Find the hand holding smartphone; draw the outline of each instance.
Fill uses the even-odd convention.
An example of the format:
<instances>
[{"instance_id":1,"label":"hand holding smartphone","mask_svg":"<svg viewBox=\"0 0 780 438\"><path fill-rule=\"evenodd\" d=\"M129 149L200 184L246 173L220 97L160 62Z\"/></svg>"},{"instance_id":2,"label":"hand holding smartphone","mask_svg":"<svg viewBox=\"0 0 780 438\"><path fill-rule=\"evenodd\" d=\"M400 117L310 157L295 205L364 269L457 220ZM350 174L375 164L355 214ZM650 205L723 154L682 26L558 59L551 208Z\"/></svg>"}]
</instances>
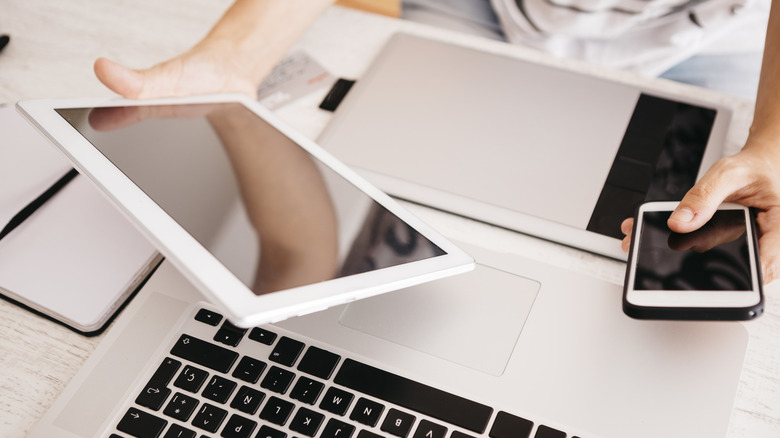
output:
<instances>
[{"instance_id":1,"label":"hand holding smartphone","mask_svg":"<svg viewBox=\"0 0 780 438\"><path fill-rule=\"evenodd\" d=\"M699 229L690 233L675 233L668 228L667 221L679 202L649 202L640 206L634 225L623 297L623 310L629 316L642 319L709 320L748 320L756 317L763 312L763 295L754 216L749 208L735 203L724 203L709 222Z\"/></svg>"}]
</instances>

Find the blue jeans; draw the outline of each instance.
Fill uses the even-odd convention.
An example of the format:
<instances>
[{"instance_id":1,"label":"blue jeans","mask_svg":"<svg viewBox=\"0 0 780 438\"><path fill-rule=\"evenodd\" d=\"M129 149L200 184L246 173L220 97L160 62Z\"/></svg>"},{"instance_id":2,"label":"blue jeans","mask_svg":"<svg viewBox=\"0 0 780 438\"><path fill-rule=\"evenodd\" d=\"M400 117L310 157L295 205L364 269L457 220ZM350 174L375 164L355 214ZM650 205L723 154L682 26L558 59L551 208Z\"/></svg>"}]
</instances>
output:
<instances>
[{"instance_id":1,"label":"blue jeans","mask_svg":"<svg viewBox=\"0 0 780 438\"><path fill-rule=\"evenodd\" d=\"M698 55L682 62L660 75L661 77L684 83L690 84L749 99L755 99L762 57L762 53L735 53L737 54ZM505 40L497 18L493 11L489 0L402 0L403 18L499 40Z\"/></svg>"}]
</instances>

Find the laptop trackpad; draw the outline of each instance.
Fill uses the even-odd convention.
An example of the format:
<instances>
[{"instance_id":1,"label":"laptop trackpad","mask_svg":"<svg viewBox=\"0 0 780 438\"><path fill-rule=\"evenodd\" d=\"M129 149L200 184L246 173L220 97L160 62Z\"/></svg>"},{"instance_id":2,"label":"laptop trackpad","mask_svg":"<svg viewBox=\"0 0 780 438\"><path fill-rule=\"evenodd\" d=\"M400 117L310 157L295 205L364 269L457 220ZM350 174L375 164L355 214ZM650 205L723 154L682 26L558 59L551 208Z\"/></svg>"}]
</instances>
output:
<instances>
[{"instance_id":1,"label":"laptop trackpad","mask_svg":"<svg viewBox=\"0 0 780 438\"><path fill-rule=\"evenodd\" d=\"M505 369L540 287L538 282L478 264L474 271L448 278L354 302L347 306L340 319L340 323L344 326L494 375L501 375Z\"/></svg>"}]
</instances>

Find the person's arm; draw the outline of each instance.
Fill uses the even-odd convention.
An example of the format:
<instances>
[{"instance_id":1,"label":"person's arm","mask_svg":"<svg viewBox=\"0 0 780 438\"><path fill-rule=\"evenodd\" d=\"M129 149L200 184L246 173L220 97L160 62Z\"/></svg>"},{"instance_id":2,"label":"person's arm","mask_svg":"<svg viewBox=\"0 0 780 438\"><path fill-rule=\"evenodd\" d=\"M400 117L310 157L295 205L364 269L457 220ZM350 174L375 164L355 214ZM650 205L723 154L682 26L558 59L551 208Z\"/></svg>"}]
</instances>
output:
<instances>
[{"instance_id":1,"label":"person's arm","mask_svg":"<svg viewBox=\"0 0 780 438\"><path fill-rule=\"evenodd\" d=\"M94 69L98 79L115 92L125 97L139 99L221 92L240 92L256 97L256 90L263 79L301 35L333 0L236 0L204 38L191 49L176 57L146 69L132 70L102 57L95 62Z\"/></svg>"},{"instance_id":2,"label":"person's arm","mask_svg":"<svg viewBox=\"0 0 780 438\"><path fill-rule=\"evenodd\" d=\"M685 233L698 229L710 219L720 204L727 200L758 208L757 220L759 227L759 246L764 282L768 283L779 277L778 266L780 258L780 0L772 0L761 72L755 106L754 117L746 143L739 153L722 159L715 163L685 196L669 220L668 225L674 232ZM622 230L627 236L623 241L623 250L628 250L633 219L623 222Z\"/></svg>"}]
</instances>

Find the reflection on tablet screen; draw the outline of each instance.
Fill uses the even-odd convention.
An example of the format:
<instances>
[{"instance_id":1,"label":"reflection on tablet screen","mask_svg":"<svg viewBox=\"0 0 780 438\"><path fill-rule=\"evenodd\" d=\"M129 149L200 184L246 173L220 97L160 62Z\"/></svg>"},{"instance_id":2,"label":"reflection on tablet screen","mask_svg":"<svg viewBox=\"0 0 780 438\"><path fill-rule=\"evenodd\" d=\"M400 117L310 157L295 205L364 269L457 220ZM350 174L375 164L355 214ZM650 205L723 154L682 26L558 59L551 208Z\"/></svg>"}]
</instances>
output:
<instances>
[{"instance_id":1,"label":"reflection on tablet screen","mask_svg":"<svg viewBox=\"0 0 780 438\"><path fill-rule=\"evenodd\" d=\"M61 109L56 111L64 118L168 214L257 295L443 255L442 250L272 126L239 103Z\"/></svg>"}]
</instances>

